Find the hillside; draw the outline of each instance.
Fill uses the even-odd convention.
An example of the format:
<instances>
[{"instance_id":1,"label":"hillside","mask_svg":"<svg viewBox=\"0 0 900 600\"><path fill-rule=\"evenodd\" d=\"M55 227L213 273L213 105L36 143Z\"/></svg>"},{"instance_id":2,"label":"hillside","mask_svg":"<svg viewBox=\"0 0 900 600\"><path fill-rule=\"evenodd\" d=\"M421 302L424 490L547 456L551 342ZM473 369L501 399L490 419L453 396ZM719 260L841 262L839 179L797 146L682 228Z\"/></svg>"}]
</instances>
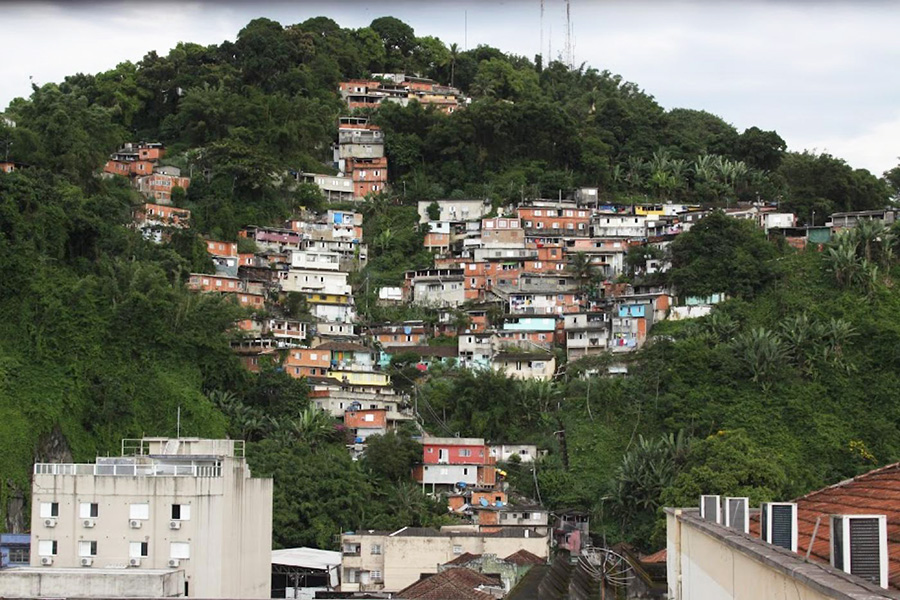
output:
<instances>
[{"instance_id":1,"label":"hillside","mask_svg":"<svg viewBox=\"0 0 900 600\"><path fill-rule=\"evenodd\" d=\"M337 91L340 81L391 72L416 73L459 87L473 102L450 116L413 102L360 111L384 130L391 188L362 204L370 262L352 281L363 321L437 318L432 310L375 307L376 288L401 283L404 270L431 266L415 204L439 198L486 198L496 213L527 198L554 197L583 186L600 188L604 203L678 202L720 208L763 197L812 225L834 211L883 208L897 192L896 178L881 179L829 155L788 152L779 134L754 127L740 132L719 116L686 108L666 111L636 85L606 71L542 64L486 46L463 52L387 16L354 31L321 17L286 27L266 19L253 20L231 42L205 47L190 43L104 73L73 75L12 102L0 123L0 140L11 141L11 159L28 166L0 176L0 477L0 531L25 526L30 467L35 460L84 460L117 451L120 437L174 434L179 408L183 435L247 437L254 474L276 476L275 543L329 547L340 530L440 524L446 509L425 497L407 476L417 454L406 435L387 436L359 462L347 455L344 434L310 404L306 385L276 368L247 372L231 350L234 322L249 311L219 297L187 291L187 274L213 271L202 237L237 242L244 226L279 225L300 210L328 207L315 185L290 185L288 173L327 172L338 118L347 111ZM554 508L579 507L594 513L595 530L651 548L660 503L690 501L699 491L748 494L753 502L802 493L876 465L899 460L900 304L896 245L874 257L866 239L819 253L779 247L718 217L707 217L707 230L688 231L674 246L670 281L684 290L728 290L732 298L703 321L658 324L653 342L630 358L628 378L578 377L585 369L605 366L603 359L565 365L567 377L536 384L449 367L422 378L399 361L391 367L419 384L426 428L504 441L529 441L551 450L536 472L511 464L510 480L519 491ZM135 139L164 142L167 163L193 175L191 186L171 199L192 212L192 228L154 245L128 226L141 197L123 181L96 177L111 151ZM726 248L739 258L709 267L709 247Z\"/></svg>"}]
</instances>

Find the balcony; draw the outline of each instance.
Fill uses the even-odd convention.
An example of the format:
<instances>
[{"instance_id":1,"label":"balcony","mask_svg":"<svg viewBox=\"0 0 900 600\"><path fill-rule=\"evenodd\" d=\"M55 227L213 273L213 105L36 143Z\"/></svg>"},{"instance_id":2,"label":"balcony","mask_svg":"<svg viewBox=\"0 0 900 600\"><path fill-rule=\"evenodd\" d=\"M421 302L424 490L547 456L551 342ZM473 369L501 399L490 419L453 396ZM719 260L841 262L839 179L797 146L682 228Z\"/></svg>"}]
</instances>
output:
<instances>
[{"instance_id":1,"label":"balcony","mask_svg":"<svg viewBox=\"0 0 900 600\"><path fill-rule=\"evenodd\" d=\"M194 477L213 478L222 476L222 466L220 462L210 463L196 463L192 461L188 464L180 464L153 462L141 462L125 459L117 459L117 462L104 464L46 463L35 463L34 468L34 475L71 476L110 476L133 477Z\"/></svg>"}]
</instances>

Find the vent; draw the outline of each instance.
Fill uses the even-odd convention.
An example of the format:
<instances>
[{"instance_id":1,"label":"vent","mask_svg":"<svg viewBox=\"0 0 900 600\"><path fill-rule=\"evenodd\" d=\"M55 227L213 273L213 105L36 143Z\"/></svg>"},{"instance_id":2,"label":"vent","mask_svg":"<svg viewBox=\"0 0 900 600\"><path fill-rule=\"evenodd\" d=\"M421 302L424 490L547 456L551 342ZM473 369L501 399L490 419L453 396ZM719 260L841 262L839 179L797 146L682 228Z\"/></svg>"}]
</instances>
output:
<instances>
[{"instance_id":1,"label":"vent","mask_svg":"<svg viewBox=\"0 0 900 600\"><path fill-rule=\"evenodd\" d=\"M173 520L169 522L169 528L172 530L177 530L181 529L181 522L176 520Z\"/></svg>"},{"instance_id":2,"label":"vent","mask_svg":"<svg viewBox=\"0 0 900 600\"><path fill-rule=\"evenodd\" d=\"M41 557L41 565L46 566L52 565L53 563L53 558L48 556L49 557Z\"/></svg>"},{"instance_id":3,"label":"vent","mask_svg":"<svg viewBox=\"0 0 900 600\"><path fill-rule=\"evenodd\" d=\"M724 519L725 526L745 533L749 533L749 498L745 497L725 497L723 504L725 510Z\"/></svg>"},{"instance_id":4,"label":"vent","mask_svg":"<svg viewBox=\"0 0 900 600\"><path fill-rule=\"evenodd\" d=\"M142 523L141 521L136 519L133 519L129 521L129 523L130 527L134 529L138 529L142 527Z\"/></svg>"},{"instance_id":5,"label":"vent","mask_svg":"<svg viewBox=\"0 0 900 600\"><path fill-rule=\"evenodd\" d=\"M887 587L888 565L886 519L885 515L833 515L831 519L832 554L831 559L833 566L885 588Z\"/></svg>"},{"instance_id":6,"label":"vent","mask_svg":"<svg viewBox=\"0 0 900 600\"><path fill-rule=\"evenodd\" d=\"M139 558L130 558L129 562L129 566L134 567L139 567L141 564L141 559Z\"/></svg>"},{"instance_id":7,"label":"vent","mask_svg":"<svg viewBox=\"0 0 900 600\"><path fill-rule=\"evenodd\" d=\"M95 521L91 519L85 519L83 522L83 527L86 528L93 528L95 525Z\"/></svg>"},{"instance_id":8,"label":"vent","mask_svg":"<svg viewBox=\"0 0 900 600\"><path fill-rule=\"evenodd\" d=\"M171 567L178 567L180 563L179 559L170 559L168 562L168 566Z\"/></svg>"},{"instance_id":9,"label":"vent","mask_svg":"<svg viewBox=\"0 0 900 600\"><path fill-rule=\"evenodd\" d=\"M48 518L44 520L44 526L50 528L55 527L57 524L57 519L53 518Z\"/></svg>"},{"instance_id":10,"label":"vent","mask_svg":"<svg viewBox=\"0 0 900 600\"><path fill-rule=\"evenodd\" d=\"M789 550L797 553L797 505L794 503L772 502L763 504L761 508L761 538L766 542Z\"/></svg>"},{"instance_id":11,"label":"vent","mask_svg":"<svg viewBox=\"0 0 900 600\"><path fill-rule=\"evenodd\" d=\"M700 498L700 515L702 519L718 523L722 523L721 507L720 496L716 495L702 495Z\"/></svg>"},{"instance_id":12,"label":"vent","mask_svg":"<svg viewBox=\"0 0 900 600\"><path fill-rule=\"evenodd\" d=\"M80 565L86 567L92 566L93 562L93 558L81 558Z\"/></svg>"}]
</instances>

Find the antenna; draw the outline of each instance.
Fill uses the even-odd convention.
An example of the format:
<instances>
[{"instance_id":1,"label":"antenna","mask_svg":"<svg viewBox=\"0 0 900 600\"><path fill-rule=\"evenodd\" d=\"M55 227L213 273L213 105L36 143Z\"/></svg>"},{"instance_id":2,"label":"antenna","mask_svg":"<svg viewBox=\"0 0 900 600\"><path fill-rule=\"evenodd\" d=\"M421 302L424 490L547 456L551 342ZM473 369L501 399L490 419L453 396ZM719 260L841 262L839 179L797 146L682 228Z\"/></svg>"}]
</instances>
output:
<instances>
[{"instance_id":1,"label":"antenna","mask_svg":"<svg viewBox=\"0 0 900 600\"><path fill-rule=\"evenodd\" d=\"M180 404L177 409L177 422L176 437L180 439L180 415L181 409Z\"/></svg>"},{"instance_id":2,"label":"antenna","mask_svg":"<svg viewBox=\"0 0 900 600\"><path fill-rule=\"evenodd\" d=\"M566 30L565 53L565 57L567 65L570 69L573 67L572 44L571 39L572 26L571 25L571 9L570 0L566 0Z\"/></svg>"},{"instance_id":3,"label":"antenna","mask_svg":"<svg viewBox=\"0 0 900 600\"><path fill-rule=\"evenodd\" d=\"M464 10L464 43L465 51L469 50L468 49L467 38L467 10Z\"/></svg>"},{"instance_id":4,"label":"antenna","mask_svg":"<svg viewBox=\"0 0 900 600\"><path fill-rule=\"evenodd\" d=\"M544 10L544 0L540 0L540 37L539 54L543 54L543 32Z\"/></svg>"}]
</instances>

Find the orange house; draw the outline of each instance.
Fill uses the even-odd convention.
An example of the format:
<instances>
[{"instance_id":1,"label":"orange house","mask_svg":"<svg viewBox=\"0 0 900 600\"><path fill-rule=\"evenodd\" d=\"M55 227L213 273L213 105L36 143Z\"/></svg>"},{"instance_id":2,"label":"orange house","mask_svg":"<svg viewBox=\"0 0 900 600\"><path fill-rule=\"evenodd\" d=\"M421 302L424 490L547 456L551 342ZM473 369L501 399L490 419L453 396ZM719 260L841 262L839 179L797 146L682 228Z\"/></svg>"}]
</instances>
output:
<instances>
[{"instance_id":1,"label":"orange house","mask_svg":"<svg viewBox=\"0 0 900 600\"><path fill-rule=\"evenodd\" d=\"M521 219L523 227L528 235L564 235L589 237L590 211L586 209L570 208L559 208L518 207L517 216Z\"/></svg>"},{"instance_id":2,"label":"orange house","mask_svg":"<svg viewBox=\"0 0 900 600\"><path fill-rule=\"evenodd\" d=\"M354 429L385 429L387 426L387 409L381 408L379 409L351 410L345 411L343 419L346 427Z\"/></svg>"},{"instance_id":3,"label":"orange house","mask_svg":"<svg viewBox=\"0 0 900 600\"><path fill-rule=\"evenodd\" d=\"M355 197L363 197L370 193L378 193L385 189L388 179L388 164L387 157L373 158L363 158L347 157L345 161L345 170L350 175L354 188Z\"/></svg>"},{"instance_id":4,"label":"orange house","mask_svg":"<svg viewBox=\"0 0 900 600\"><path fill-rule=\"evenodd\" d=\"M149 203L145 203L134 209L132 215L135 220L144 221L155 221L167 223L176 226L187 226L191 215L190 210L178 208L172 206Z\"/></svg>"},{"instance_id":5,"label":"orange house","mask_svg":"<svg viewBox=\"0 0 900 600\"><path fill-rule=\"evenodd\" d=\"M219 256L238 257L237 242L228 242L212 240L207 240L206 243L208 253L212 255Z\"/></svg>"},{"instance_id":6,"label":"orange house","mask_svg":"<svg viewBox=\"0 0 900 600\"><path fill-rule=\"evenodd\" d=\"M153 171L154 163L146 160L138 160L128 164L129 168L129 173L133 175L150 175Z\"/></svg>"},{"instance_id":7,"label":"orange house","mask_svg":"<svg viewBox=\"0 0 900 600\"><path fill-rule=\"evenodd\" d=\"M330 351L326 350L311 348L293 348L289 352L284 364L285 371L292 377L296 378L314 376L319 377L326 376L329 369L331 356Z\"/></svg>"}]
</instances>

